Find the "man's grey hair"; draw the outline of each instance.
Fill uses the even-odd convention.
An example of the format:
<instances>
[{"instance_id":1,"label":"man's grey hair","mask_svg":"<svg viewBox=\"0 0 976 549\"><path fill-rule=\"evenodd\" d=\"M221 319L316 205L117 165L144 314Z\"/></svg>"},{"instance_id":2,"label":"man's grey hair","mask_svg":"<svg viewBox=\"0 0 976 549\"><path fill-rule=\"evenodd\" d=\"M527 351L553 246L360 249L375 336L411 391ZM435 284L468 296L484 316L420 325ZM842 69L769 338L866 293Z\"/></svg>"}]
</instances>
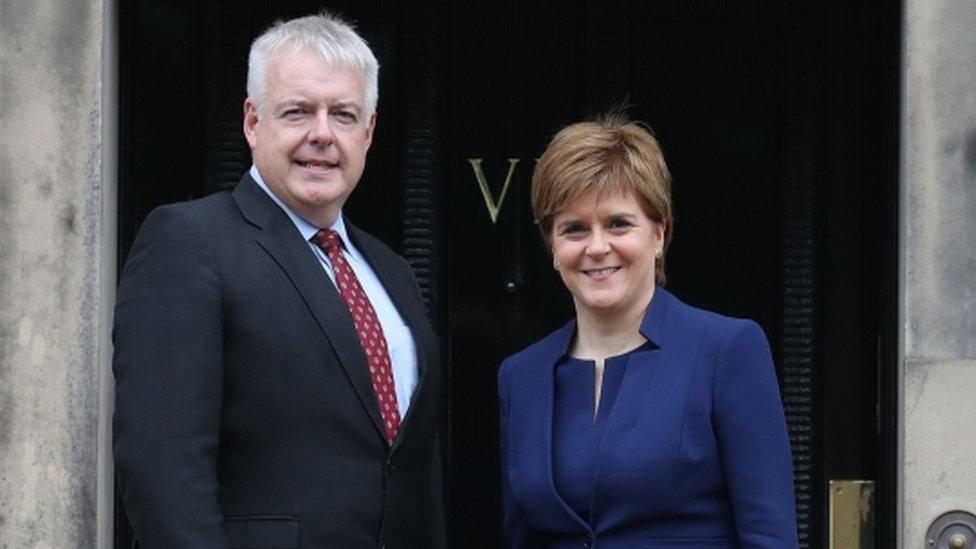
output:
<instances>
[{"instance_id":1,"label":"man's grey hair","mask_svg":"<svg viewBox=\"0 0 976 549\"><path fill-rule=\"evenodd\" d=\"M259 111L263 108L266 92L266 77L268 61L277 53L286 47L296 51L310 46L331 67L359 70L363 76L364 86L364 119L368 119L375 111L378 98L378 61L367 44L355 31L351 24L335 14L324 11L318 14L285 21L278 21L252 42L248 62L247 93Z\"/></svg>"}]
</instances>

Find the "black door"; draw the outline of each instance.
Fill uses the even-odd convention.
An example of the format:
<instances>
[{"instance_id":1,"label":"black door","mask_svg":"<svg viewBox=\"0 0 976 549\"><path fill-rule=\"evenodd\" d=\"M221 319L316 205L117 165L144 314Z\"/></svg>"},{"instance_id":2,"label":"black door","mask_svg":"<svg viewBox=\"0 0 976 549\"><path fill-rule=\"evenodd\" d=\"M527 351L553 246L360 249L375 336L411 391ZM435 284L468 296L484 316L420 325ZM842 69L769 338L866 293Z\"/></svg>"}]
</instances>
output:
<instances>
[{"instance_id":1,"label":"black door","mask_svg":"<svg viewBox=\"0 0 976 549\"><path fill-rule=\"evenodd\" d=\"M532 166L551 135L563 125L616 107L653 126L672 168L677 221L669 261L669 289L691 304L759 321L773 344L792 438L801 541L810 548L824 545L827 525L826 484L830 478L861 478L879 481L879 542L893 537L893 339L893 307L896 96L898 12L814 2L733 1L569 2L472 1L468 2L136 1L122 3L120 251L124 254L151 207L231 187L250 163L240 123L248 43L274 19L311 13L326 5L355 20L381 63L378 128L364 177L345 211L357 223L400 250L414 267L441 337L449 374L447 422L451 539L458 548L500 547L495 375L501 359L561 325L572 315L571 304L532 221L528 195ZM116 540L123 547L129 536L120 507Z\"/></svg>"}]
</instances>

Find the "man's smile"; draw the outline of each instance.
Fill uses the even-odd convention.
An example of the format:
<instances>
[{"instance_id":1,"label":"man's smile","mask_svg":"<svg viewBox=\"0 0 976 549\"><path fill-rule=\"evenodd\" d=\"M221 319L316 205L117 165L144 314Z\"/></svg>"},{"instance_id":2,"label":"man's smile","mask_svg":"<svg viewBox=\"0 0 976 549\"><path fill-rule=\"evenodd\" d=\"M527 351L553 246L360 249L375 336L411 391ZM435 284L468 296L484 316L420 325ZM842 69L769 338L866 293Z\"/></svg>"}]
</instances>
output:
<instances>
[{"instance_id":1,"label":"man's smile","mask_svg":"<svg viewBox=\"0 0 976 549\"><path fill-rule=\"evenodd\" d=\"M325 171L339 167L339 162L332 162L325 160L295 160L295 163L299 166L303 168L319 171Z\"/></svg>"}]
</instances>

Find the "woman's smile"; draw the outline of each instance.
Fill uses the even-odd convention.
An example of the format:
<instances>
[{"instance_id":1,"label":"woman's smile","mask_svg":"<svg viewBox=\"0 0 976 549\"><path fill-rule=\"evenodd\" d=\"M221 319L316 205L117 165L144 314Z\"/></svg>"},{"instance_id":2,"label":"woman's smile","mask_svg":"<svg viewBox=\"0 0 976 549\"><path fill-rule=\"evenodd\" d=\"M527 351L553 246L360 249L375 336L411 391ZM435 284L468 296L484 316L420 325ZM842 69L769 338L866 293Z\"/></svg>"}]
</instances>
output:
<instances>
[{"instance_id":1,"label":"woman's smile","mask_svg":"<svg viewBox=\"0 0 976 549\"><path fill-rule=\"evenodd\" d=\"M655 275L655 254L663 245L664 229L648 217L641 202L631 193L607 192L597 187L585 192L554 217L552 244L553 257L565 285L573 296L579 314L619 313L635 308L645 309L653 293Z\"/></svg>"}]
</instances>

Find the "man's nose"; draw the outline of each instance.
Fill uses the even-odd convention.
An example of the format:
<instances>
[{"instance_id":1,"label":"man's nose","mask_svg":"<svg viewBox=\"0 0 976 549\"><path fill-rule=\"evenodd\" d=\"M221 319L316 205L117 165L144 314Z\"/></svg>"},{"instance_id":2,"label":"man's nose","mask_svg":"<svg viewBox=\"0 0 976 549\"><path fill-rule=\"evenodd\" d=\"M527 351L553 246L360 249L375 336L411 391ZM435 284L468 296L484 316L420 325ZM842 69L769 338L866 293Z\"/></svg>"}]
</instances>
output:
<instances>
[{"instance_id":1,"label":"man's nose","mask_svg":"<svg viewBox=\"0 0 976 549\"><path fill-rule=\"evenodd\" d=\"M328 112L323 110L316 115L312 121L309 131L308 139L311 144L321 146L326 146L332 143L334 137L331 126L331 120Z\"/></svg>"}]
</instances>

